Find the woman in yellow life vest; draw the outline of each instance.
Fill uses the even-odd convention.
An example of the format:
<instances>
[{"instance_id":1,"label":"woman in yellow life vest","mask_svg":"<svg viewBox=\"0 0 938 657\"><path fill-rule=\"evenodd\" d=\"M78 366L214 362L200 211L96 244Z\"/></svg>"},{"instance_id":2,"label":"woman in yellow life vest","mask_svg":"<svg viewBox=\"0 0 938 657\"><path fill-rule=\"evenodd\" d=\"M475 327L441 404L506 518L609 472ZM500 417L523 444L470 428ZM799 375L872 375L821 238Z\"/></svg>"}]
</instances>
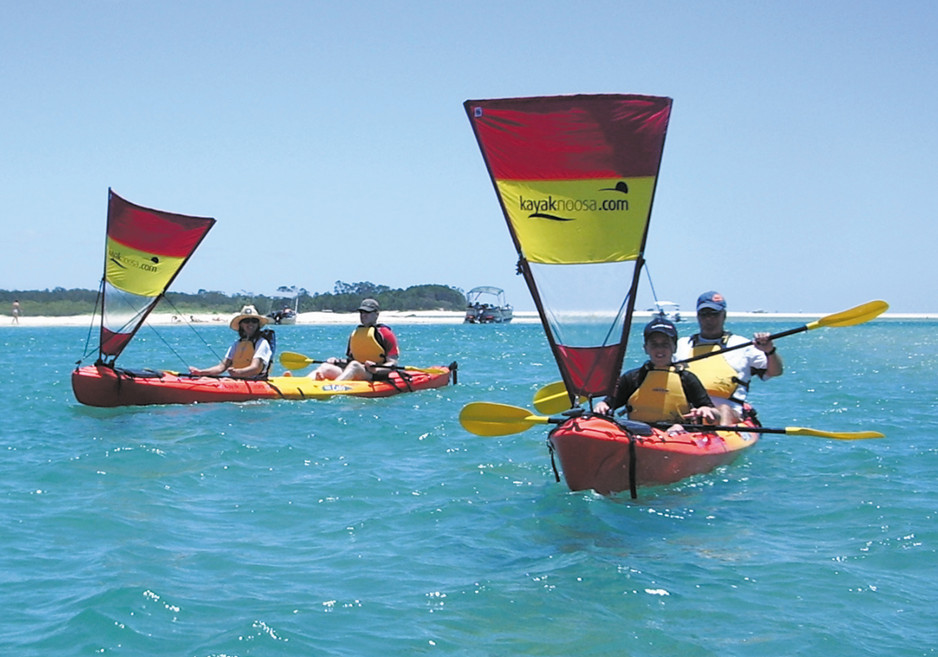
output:
<instances>
[{"instance_id":1,"label":"woman in yellow life vest","mask_svg":"<svg viewBox=\"0 0 938 657\"><path fill-rule=\"evenodd\" d=\"M266 374L272 355L272 349L268 342L260 333L260 329L269 322L268 318L259 315L253 306L245 306L241 313L232 319L228 326L239 333L239 339L233 343L220 363L208 368L202 369L189 367L190 374L202 376L218 376L225 373L234 378L257 378Z\"/></svg>"},{"instance_id":2,"label":"woman in yellow life vest","mask_svg":"<svg viewBox=\"0 0 938 657\"><path fill-rule=\"evenodd\" d=\"M309 375L317 380L384 380L397 363L400 354L396 337L390 328L377 322L380 308L378 302L374 299L367 298L362 301L359 307L360 324L352 333L349 339L347 351L347 360L343 361L336 358L330 358Z\"/></svg>"},{"instance_id":3,"label":"woman in yellow life vest","mask_svg":"<svg viewBox=\"0 0 938 657\"><path fill-rule=\"evenodd\" d=\"M595 404L594 413L609 414L617 408L625 406L630 419L649 423L666 422L674 423L669 431L682 431L680 424L685 421L713 423L721 419L699 379L687 369L671 364L678 336L675 325L666 319L655 318L644 328L644 351L650 358L643 366L626 372L619 378L614 394Z\"/></svg>"}]
</instances>

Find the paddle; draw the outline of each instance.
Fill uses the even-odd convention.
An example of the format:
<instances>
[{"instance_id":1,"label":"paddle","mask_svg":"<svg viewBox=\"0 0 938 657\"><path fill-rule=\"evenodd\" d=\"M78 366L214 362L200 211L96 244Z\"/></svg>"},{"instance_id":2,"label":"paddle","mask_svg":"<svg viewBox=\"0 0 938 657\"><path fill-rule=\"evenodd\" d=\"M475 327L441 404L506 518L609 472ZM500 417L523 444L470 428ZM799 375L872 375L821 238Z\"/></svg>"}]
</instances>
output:
<instances>
[{"instance_id":1,"label":"paddle","mask_svg":"<svg viewBox=\"0 0 938 657\"><path fill-rule=\"evenodd\" d=\"M799 427L772 428L762 427L708 425L681 424L685 430L695 432L702 431L706 432L713 431L731 431L745 433L755 433L778 434L819 437L840 440L855 440L885 438L883 433L872 431L842 432L835 432ZM673 424L653 424L659 428L667 428Z\"/></svg>"},{"instance_id":2,"label":"paddle","mask_svg":"<svg viewBox=\"0 0 938 657\"><path fill-rule=\"evenodd\" d=\"M884 300L874 300L853 308L826 316L802 326L767 336L769 340L773 340L822 327L843 327L852 326L870 321L887 310L889 306ZM748 341L734 346L677 361L675 363L687 363L753 345L753 341Z\"/></svg>"},{"instance_id":3,"label":"paddle","mask_svg":"<svg viewBox=\"0 0 938 657\"><path fill-rule=\"evenodd\" d=\"M320 364L328 362L309 358L305 355L293 352L282 352L280 356L280 362L286 369L293 370L298 370L306 367L311 364ZM379 367L395 370L413 371L431 374L440 374L446 371L439 368L420 368L409 366L387 365L380 365Z\"/></svg>"},{"instance_id":4,"label":"paddle","mask_svg":"<svg viewBox=\"0 0 938 657\"><path fill-rule=\"evenodd\" d=\"M822 327L846 327L868 322L881 314L890 307L884 300L874 300L843 311L826 316L805 325L770 335L768 339L773 340ZM556 414L569 408L570 398L562 381L557 381L543 387L535 393L534 406L539 412L547 414ZM678 361L675 363L687 363L752 345L752 340L722 350L710 352ZM586 400L581 398L577 403L581 403Z\"/></svg>"},{"instance_id":5,"label":"paddle","mask_svg":"<svg viewBox=\"0 0 938 657\"><path fill-rule=\"evenodd\" d=\"M496 403L482 402L472 402L463 408L459 417L461 425L467 430L477 435L490 437L520 433L537 424L561 424L570 418L565 416L551 417L534 415L525 408ZM848 432L832 432L800 427L773 428L761 427L733 426L683 425L687 429L695 431L731 431L751 433L765 433L820 437L841 440L849 440L883 438L883 434L872 431ZM642 427L644 423L634 423L637 430Z\"/></svg>"},{"instance_id":6,"label":"paddle","mask_svg":"<svg viewBox=\"0 0 938 657\"><path fill-rule=\"evenodd\" d=\"M520 433L528 429L536 424L561 423L567 419L533 415L526 409L519 407L496 403L484 402L472 402L463 407L460 413L459 418L461 425L470 432L482 436L499 436Z\"/></svg>"},{"instance_id":7,"label":"paddle","mask_svg":"<svg viewBox=\"0 0 938 657\"><path fill-rule=\"evenodd\" d=\"M537 411L544 414L552 415L560 413L570 408L570 397L563 381L557 381L540 388L535 394L533 403ZM578 405L586 401L586 397L579 397L577 401Z\"/></svg>"}]
</instances>

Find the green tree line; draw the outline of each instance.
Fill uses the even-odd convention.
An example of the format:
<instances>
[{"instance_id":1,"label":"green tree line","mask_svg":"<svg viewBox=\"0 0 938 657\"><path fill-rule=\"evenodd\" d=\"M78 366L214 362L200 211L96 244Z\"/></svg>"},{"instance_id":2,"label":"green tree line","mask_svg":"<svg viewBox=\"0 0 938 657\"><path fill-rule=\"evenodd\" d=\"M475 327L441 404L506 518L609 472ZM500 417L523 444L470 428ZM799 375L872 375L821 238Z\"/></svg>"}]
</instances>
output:
<instances>
[{"instance_id":1,"label":"green tree line","mask_svg":"<svg viewBox=\"0 0 938 657\"><path fill-rule=\"evenodd\" d=\"M299 313L315 311L354 312L363 297L376 298L383 310L409 311L432 310L462 311L465 307L465 294L461 289L450 286L434 284L412 286L405 289L396 289L368 282L348 283L338 280L331 292L312 292L293 286L281 286L273 296L242 291L231 295L217 291L200 290L196 293L168 292L158 305L155 312L186 314L207 313L231 314L250 304L263 314L287 307L296 307ZM19 301L22 316L67 316L89 314L95 311L98 294L96 290L57 288L50 290L0 290L0 313L11 316L13 300Z\"/></svg>"}]
</instances>

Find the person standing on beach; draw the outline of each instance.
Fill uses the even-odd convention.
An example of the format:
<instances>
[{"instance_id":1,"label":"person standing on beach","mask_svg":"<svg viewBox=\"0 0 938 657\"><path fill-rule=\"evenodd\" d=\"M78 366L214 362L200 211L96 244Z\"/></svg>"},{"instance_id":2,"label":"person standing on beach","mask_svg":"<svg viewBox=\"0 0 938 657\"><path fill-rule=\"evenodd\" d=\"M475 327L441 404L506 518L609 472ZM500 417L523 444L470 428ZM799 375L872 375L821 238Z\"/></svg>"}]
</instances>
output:
<instances>
[{"instance_id":1,"label":"person standing on beach","mask_svg":"<svg viewBox=\"0 0 938 657\"><path fill-rule=\"evenodd\" d=\"M741 418L751 379L754 374L764 381L783 374L782 360L768 333L756 332L752 339L753 344L718 355L690 362L686 365L702 382L716 407L729 406L736 418ZM699 332L678 341L674 359L678 361L708 353L718 352L749 341L724 329L727 305L724 298L719 292L709 291L700 295L697 301L697 317Z\"/></svg>"},{"instance_id":2,"label":"person standing on beach","mask_svg":"<svg viewBox=\"0 0 938 657\"><path fill-rule=\"evenodd\" d=\"M329 359L308 376L318 380L386 380L391 370L388 366L395 366L399 358L399 351L397 339L392 330L385 325L377 323L380 306L375 299L365 298L359 306L360 325L352 332L348 342L347 360L343 361L334 357Z\"/></svg>"},{"instance_id":3,"label":"person standing on beach","mask_svg":"<svg viewBox=\"0 0 938 657\"><path fill-rule=\"evenodd\" d=\"M18 300L19 299L15 299L12 304L12 324L19 324L20 308L20 304Z\"/></svg>"}]
</instances>

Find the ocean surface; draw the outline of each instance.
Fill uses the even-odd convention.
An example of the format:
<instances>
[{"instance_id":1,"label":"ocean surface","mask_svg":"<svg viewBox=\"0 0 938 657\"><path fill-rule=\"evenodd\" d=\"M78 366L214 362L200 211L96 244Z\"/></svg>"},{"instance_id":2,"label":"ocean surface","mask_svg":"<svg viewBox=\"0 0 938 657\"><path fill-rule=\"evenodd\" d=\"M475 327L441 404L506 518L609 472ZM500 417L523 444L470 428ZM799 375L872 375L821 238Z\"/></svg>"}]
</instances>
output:
<instances>
[{"instance_id":1,"label":"ocean surface","mask_svg":"<svg viewBox=\"0 0 938 657\"><path fill-rule=\"evenodd\" d=\"M538 325L396 325L406 365L428 366L459 361L458 385L390 398L107 409L83 408L73 398L68 375L85 348L89 329L3 327L0 450L0 656L214 656L578 655L583 656L911 656L938 655L938 322L880 319L857 327L816 329L777 341L787 369L783 377L754 384L751 397L767 427L799 426L836 431L879 429L887 439L852 442L769 434L731 466L666 487L640 489L638 500L571 491L554 480L543 427L500 438L480 438L461 429L457 414L468 401L490 401L530 407L536 389L559 378ZM215 363L233 335L223 326L144 328L120 361L126 367L181 368ZM279 348L322 358L343 352L348 326L280 326ZM730 322L734 332L781 331L805 322L775 318ZM625 365L642 360L635 339Z\"/></svg>"}]
</instances>

